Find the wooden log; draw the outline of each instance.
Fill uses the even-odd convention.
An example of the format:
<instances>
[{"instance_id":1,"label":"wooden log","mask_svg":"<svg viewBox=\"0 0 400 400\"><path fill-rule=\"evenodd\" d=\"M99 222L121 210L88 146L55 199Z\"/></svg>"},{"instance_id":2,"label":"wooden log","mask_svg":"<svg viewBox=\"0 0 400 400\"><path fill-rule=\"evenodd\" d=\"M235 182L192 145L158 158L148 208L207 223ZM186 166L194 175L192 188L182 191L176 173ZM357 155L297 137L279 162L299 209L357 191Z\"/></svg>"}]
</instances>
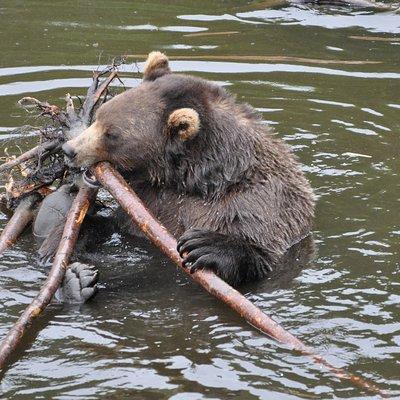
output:
<instances>
[{"instance_id":1,"label":"wooden log","mask_svg":"<svg viewBox=\"0 0 400 400\"><path fill-rule=\"evenodd\" d=\"M38 194L34 193L23 199L17 207L14 213L3 230L0 236L0 255L8 248L15 243L18 238L28 224L30 223L34 216L36 206L41 197Z\"/></svg>"},{"instance_id":2,"label":"wooden log","mask_svg":"<svg viewBox=\"0 0 400 400\"><path fill-rule=\"evenodd\" d=\"M108 162L101 162L91 169L98 180L110 193L121 206L132 220L155 245L162 251L188 275L208 292L226 304L241 315L246 321L263 333L299 352L310 357L316 362L324 366L336 376L349 381L366 391L385 397L386 395L373 383L368 382L362 378L348 373L344 370L335 367L322 357L318 355L309 347L269 317L244 296L221 279L212 272L207 270L199 270L190 275L189 269L182 266L182 259L177 250L177 241L160 223L150 212L119 173Z\"/></svg>"},{"instance_id":3,"label":"wooden log","mask_svg":"<svg viewBox=\"0 0 400 400\"><path fill-rule=\"evenodd\" d=\"M16 349L35 318L39 316L50 302L62 282L77 240L81 225L97 190L86 186L82 186L79 191L68 213L64 229L62 238L47 279L40 290L39 294L25 310L0 344L0 369L4 368L10 356Z\"/></svg>"}]
</instances>

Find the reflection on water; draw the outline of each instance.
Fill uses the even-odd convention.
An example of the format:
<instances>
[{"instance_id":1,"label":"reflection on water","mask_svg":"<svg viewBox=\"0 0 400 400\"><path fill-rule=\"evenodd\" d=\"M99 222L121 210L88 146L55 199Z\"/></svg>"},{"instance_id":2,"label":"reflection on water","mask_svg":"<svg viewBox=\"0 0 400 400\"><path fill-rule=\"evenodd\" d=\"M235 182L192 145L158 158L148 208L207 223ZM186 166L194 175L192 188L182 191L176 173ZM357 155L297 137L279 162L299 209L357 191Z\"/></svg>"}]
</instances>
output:
<instances>
[{"instance_id":1,"label":"reflection on water","mask_svg":"<svg viewBox=\"0 0 400 400\"><path fill-rule=\"evenodd\" d=\"M280 10L259 10L236 14L241 17L260 20L270 22L279 22L283 24L322 27L328 29L333 29L353 27L360 27L366 30L367 32L400 33L399 15L394 12L390 11L382 13L362 12L349 14L348 10L340 10L336 15L328 15L323 12L327 9L322 11L317 8L311 8L292 7Z\"/></svg>"},{"instance_id":2,"label":"reflection on water","mask_svg":"<svg viewBox=\"0 0 400 400\"><path fill-rule=\"evenodd\" d=\"M369 378L394 395L400 393L399 256L400 241L399 190L400 72L399 65L400 15L394 12L352 11L340 8L302 6L267 9L269 2L207 1L197 4L185 0L165 3L155 1L141 2L107 1L69 3L44 1L16 2L5 0L0 5L1 54L0 65L0 154L27 149L35 142L35 129L42 123L14 105L26 93L61 105L66 92L82 95L90 79L90 71L119 54L145 54L154 49L167 49L173 69L215 80L258 109L277 134L293 147L319 196L314 236L318 254L310 266L306 261L314 247L307 241L291 254L290 268L275 269L275 278L243 288L243 292L262 309L336 365ZM114 233L99 249L91 248L81 257L98 265L102 284L97 298L79 308L54 304L29 337L27 346L18 353L19 361L6 373L0 386L5 398L139 398L160 399L241 398L246 399L361 398L364 394L346 382L341 382L307 360L251 329L236 315L195 286L150 246ZM37 264L32 237L28 234L0 260L0 336L5 332L36 293L47 272ZM127 87L138 85L143 58L132 58L122 71ZM25 125L33 127L17 134L13 128ZM1 228L7 217L0 213Z\"/></svg>"}]
</instances>

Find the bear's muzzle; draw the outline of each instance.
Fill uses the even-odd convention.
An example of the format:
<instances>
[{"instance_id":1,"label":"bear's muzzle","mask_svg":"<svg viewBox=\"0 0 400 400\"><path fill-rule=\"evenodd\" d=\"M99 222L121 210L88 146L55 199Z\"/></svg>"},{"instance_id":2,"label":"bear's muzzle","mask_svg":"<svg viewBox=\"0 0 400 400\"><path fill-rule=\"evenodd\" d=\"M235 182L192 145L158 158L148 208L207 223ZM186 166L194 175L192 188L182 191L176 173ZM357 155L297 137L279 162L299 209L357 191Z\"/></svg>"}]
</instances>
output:
<instances>
[{"instance_id":1,"label":"bear's muzzle","mask_svg":"<svg viewBox=\"0 0 400 400\"><path fill-rule=\"evenodd\" d=\"M75 158L77 154L73 147L68 144L68 142L62 146L62 150L64 153L68 161L69 162L73 161Z\"/></svg>"}]
</instances>

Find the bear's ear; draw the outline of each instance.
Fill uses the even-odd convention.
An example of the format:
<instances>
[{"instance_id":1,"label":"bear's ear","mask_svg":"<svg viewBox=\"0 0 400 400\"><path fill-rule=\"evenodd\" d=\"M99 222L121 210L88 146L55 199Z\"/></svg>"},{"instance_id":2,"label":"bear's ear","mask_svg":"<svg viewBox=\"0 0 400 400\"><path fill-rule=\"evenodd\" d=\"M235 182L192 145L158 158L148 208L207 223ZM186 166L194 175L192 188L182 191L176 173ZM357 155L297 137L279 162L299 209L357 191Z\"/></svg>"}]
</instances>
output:
<instances>
[{"instance_id":1,"label":"bear's ear","mask_svg":"<svg viewBox=\"0 0 400 400\"><path fill-rule=\"evenodd\" d=\"M172 112L169 117L167 123L167 129L170 136L177 136L183 141L193 138L199 131L200 127L200 119L198 113L194 109L190 108L181 108Z\"/></svg>"},{"instance_id":2,"label":"bear's ear","mask_svg":"<svg viewBox=\"0 0 400 400\"><path fill-rule=\"evenodd\" d=\"M143 78L144 81L152 81L163 75L171 73L171 71L169 67L169 63L168 59L166 55L158 51L154 51L149 54L144 67Z\"/></svg>"}]
</instances>

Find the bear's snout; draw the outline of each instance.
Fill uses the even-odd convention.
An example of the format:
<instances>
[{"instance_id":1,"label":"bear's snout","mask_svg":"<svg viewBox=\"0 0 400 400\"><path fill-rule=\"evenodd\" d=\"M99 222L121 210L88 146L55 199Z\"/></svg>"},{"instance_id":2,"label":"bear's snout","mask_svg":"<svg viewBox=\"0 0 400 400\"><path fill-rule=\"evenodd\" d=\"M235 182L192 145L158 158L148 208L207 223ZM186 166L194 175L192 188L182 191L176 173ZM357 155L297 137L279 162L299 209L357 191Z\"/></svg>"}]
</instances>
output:
<instances>
[{"instance_id":1,"label":"bear's snout","mask_svg":"<svg viewBox=\"0 0 400 400\"><path fill-rule=\"evenodd\" d=\"M95 122L85 130L62 145L62 150L65 155L65 159L68 166L77 168L82 167L86 168L100 161L109 161L110 156L108 151L104 147L103 131L99 128L99 124Z\"/></svg>"},{"instance_id":2,"label":"bear's snout","mask_svg":"<svg viewBox=\"0 0 400 400\"><path fill-rule=\"evenodd\" d=\"M73 161L77 154L76 152L70 144L66 143L62 146L62 150L69 161Z\"/></svg>"}]
</instances>

